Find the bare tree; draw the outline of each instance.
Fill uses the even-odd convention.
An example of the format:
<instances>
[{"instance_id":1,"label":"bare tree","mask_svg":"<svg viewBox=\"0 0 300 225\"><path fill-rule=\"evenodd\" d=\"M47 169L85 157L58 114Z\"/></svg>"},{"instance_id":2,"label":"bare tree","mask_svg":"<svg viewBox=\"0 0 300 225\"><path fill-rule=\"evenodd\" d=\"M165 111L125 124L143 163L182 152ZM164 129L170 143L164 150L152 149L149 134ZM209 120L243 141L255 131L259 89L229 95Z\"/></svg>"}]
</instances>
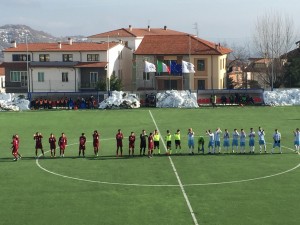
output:
<instances>
[{"instance_id":1,"label":"bare tree","mask_svg":"<svg viewBox=\"0 0 300 225\"><path fill-rule=\"evenodd\" d=\"M248 60L250 56L250 48L249 43L245 43L242 45L238 45L234 43L229 47L234 51L230 53L229 59L227 65L227 80L229 81L227 87L232 86L235 88L247 88L248 84L247 80L247 76L244 72L244 70L248 63ZM239 70L235 72L234 73L233 68L240 68L240 70ZM232 74L233 76L233 74L236 74L233 79ZM240 79L237 78L240 77Z\"/></svg>"},{"instance_id":2,"label":"bare tree","mask_svg":"<svg viewBox=\"0 0 300 225\"><path fill-rule=\"evenodd\" d=\"M257 52L260 57L265 59L266 65L265 69L261 73L261 79L273 89L273 87L278 88L284 83L285 79L282 58L285 57L288 52L292 47L295 42L295 31L294 24L292 18L287 15L283 15L278 12L271 11L266 13L262 16L258 17L255 25L255 29L253 37L254 42L254 46Z\"/></svg>"}]
</instances>

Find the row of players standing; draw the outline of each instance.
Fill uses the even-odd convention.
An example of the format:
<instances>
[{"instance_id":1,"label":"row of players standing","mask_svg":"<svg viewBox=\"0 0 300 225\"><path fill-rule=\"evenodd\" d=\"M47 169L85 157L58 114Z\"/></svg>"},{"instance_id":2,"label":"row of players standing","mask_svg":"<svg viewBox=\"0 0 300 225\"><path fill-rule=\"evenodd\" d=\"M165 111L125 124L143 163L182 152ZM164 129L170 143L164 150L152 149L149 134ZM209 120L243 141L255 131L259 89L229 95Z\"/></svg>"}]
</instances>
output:
<instances>
[{"instance_id":1,"label":"row of players standing","mask_svg":"<svg viewBox=\"0 0 300 225\"><path fill-rule=\"evenodd\" d=\"M244 129L241 129L240 134L235 128L232 134L232 142L231 144L232 148L232 152L238 152L238 148L240 147L240 153L245 153L246 143L246 139L248 136L249 140L250 154L254 154L255 150L255 140L256 134L253 128L250 128L249 134L247 135ZM210 130L206 131L206 133L209 137L209 145L208 143L209 152L214 154L217 150L219 154L221 150L220 140L222 131L218 127L214 133ZM260 126L257 133L260 154L264 151L267 154L265 135L264 131ZM281 143L281 133L276 128L272 136L273 140L273 146L270 153L274 153L274 148L279 146L279 152L282 153ZM298 127L294 132L293 130L294 138L295 152L299 154L300 142L300 132ZM230 145L230 136L229 132L226 128L223 137L223 146L228 153Z\"/></svg>"},{"instance_id":2,"label":"row of players standing","mask_svg":"<svg viewBox=\"0 0 300 225\"><path fill-rule=\"evenodd\" d=\"M20 139L19 137L17 134L13 135L11 145L12 143L12 154L14 157L14 161L16 161L22 157L19 151ZM36 159L38 156L38 150L40 149L42 153L43 157L44 155L44 151L42 141L43 137L42 133L38 132L36 132L33 136L34 141L35 139L35 153ZM67 138L65 134L66 133L62 133L58 140L58 144L60 153L60 157L64 157L65 151L67 144ZM55 136L51 133L49 138L48 141L50 145L50 149L51 157L56 157L56 150L57 146L56 145L57 141ZM99 142L100 136L97 130L95 130L93 134L93 142L94 152L96 156L98 156L99 146ZM79 156L81 156L81 152L83 157L85 157L85 150L86 138L84 133L82 133L82 134L79 138Z\"/></svg>"},{"instance_id":3,"label":"row of players standing","mask_svg":"<svg viewBox=\"0 0 300 225\"><path fill-rule=\"evenodd\" d=\"M140 155L145 155L148 140L148 157L151 158L155 149L157 149L157 152L160 156L160 135L157 129L148 135L144 129L140 135ZM221 136L222 132L220 128L217 128L215 132L207 129L206 133L209 137L208 150L208 154L215 154L216 151L221 152ZM238 147L240 147L240 153L245 153L246 139L246 132L242 128L240 134L235 128L232 134L232 152L238 152ZM19 151L20 138L16 133L12 139L12 152L15 161L21 158ZM123 141L124 135L119 128L116 137L117 147L116 152L116 156L123 156ZM35 146L35 154L38 158L38 150L39 148L44 156L44 152L42 143L43 135L37 132L32 136L36 143ZM260 153L261 153L263 149L266 154L267 152L266 148L265 133L264 131L260 126L257 133L258 134ZM188 139L188 148L190 154L194 154L194 138L195 134L192 128L189 128L187 133ZM67 145L67 137L63 132L58 140L58 142L60 153L60 157L64 157L65 149ZM93 134L93 147L95 156L98 156L100 141L100 135L96 129ZM85 157L85 151L86 137L83 132L79 139L79 149L78 156L82 156ZM271 153L273 153L275 147L279 147L280 154L282 151L280 143L281 139L281 135L277 128L273 135L274 144ZM51 157L56 157L56 137L51 132L49 139ZM172 135L168 129L165 137L166 145L166 154L171 155L172 151L171 145L172 141ZM249 135L248 133L249 141L250 153L254 153L255 147L255 131L251 127ZM228 153L230 145L230 136L229 132L226 128L223 137L223 147ZM294 132L294 140L295 150L299 155L300 141L300 132L298 127ZM129 137L129 155L134 156L135 142L136 139L133 131ZM181 143L180 130L178 129L174 135L176 153L181 150ZM201 152L204 154L204 137L201 135L198 139L198 153Z\"/></svg>"}]
</instances>

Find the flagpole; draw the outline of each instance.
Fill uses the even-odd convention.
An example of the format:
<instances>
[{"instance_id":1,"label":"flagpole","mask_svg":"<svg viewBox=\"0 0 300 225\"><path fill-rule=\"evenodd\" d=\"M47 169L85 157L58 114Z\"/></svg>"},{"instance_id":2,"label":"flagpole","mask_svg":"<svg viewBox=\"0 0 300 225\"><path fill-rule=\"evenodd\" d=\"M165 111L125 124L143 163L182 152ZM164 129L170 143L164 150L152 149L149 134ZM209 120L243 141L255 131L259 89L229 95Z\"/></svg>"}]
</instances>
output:
<instances>
[{"instance_id":1,"label":"flagpole","mask_svg":"<svg viewBox=\"0 0 300 225\"><path fill-rule=\"evenodd\" d=\"M110 81L109 66L109 34L108 37L108 41L107 56L107 89L109 96L110 94Z\"/></svg>"}]
</instances>

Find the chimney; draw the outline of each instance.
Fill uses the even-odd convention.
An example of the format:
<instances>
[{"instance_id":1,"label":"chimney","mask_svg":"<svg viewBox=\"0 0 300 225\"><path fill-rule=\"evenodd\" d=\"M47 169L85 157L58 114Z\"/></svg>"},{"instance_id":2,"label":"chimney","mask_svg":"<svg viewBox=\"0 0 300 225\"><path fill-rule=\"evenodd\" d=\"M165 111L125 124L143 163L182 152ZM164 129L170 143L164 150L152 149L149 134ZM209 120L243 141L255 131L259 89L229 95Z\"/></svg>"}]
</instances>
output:
<instances>
[{"instance_id":1,"label":"chimney","mask_svg":"<svg viewBox=\"0 0 300 225\"><path fill-rule=\"evenodd\" d=\"M13 41L11 41L11 47L13 48L17 48L17 44L15 40Z\"/></svg>"},{"instance_id":2,"label":"chimney","mask_svg":"<svg viewBox=\"0 0 300 225\"><path fill-rule=\"evenodd\" d=\"M167 26L164 26L164 30L167 30Z\"/></svg>"},{"instance_id":3,"label":"chimney","mask_svg":"<svg viewBox=\"0 0 300 225\"><path fill-rule=\"evenodd\" d=\"M72 38L69 37L68 39L69 45L72 45L73 41Z\"/></svg>"},{"instance_id":4,"label":"chimney","mask_svg":"<svg viewBox=\"0 0 300 225\"><path fill-rule=\"evenodd\" d=\"M61 49L62 47L62 46L61 42L58 42L58 48Z\"/></svg>"},{"instance_id":5,"label":"chimney","mask_svg":"<svg viewBox=\"0 0 300 225\"><path fill-rule=\"evenodd\" d=\"M148 30L150 33L150 26L148 24Z\"/></svg>"},{"instance_id":6,"label":"chimney","mask_svg":"<svg viewBox=\"0 0 300 225\"><path fill-rule=\"evenodd\" d=\"M129 31L132 31L132 27L133 26L129 25Z\"/></svg>"}]
</instances>

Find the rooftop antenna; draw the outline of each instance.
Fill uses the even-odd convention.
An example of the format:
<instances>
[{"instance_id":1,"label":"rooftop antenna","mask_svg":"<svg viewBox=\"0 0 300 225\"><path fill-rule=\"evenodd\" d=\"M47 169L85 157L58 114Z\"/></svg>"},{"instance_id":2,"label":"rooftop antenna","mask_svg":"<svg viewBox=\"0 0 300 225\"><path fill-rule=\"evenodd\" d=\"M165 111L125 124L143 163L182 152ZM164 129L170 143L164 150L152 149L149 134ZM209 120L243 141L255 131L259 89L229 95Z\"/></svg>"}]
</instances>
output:
<instances>
[{"instance_id":1,"label":"rooftop antenna","mask_svg":"<svg viewBox=\"0 0 300 225\"><path fill-rule=\"evenodd\" d=\"M198 23L196 22L193 24L195 26L192 28L196 30L196 35L198 38Z\"/></svg>"}]
</instances>

